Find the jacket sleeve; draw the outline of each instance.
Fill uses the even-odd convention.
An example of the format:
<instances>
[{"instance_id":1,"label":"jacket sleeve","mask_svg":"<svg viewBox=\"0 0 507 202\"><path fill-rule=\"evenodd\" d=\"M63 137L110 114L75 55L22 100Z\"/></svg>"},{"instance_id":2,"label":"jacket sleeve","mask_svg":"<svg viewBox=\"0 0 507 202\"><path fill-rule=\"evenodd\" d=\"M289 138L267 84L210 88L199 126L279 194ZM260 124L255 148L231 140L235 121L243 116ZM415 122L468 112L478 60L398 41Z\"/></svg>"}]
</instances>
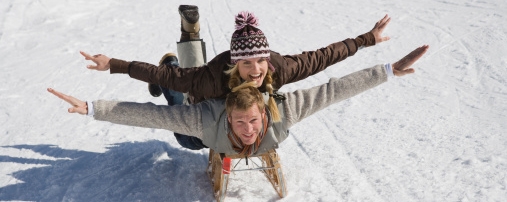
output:
<instances>
[{"instance_id":1,"label":"jacket sleeve","mask_svg":"<svg viewBox=\"0 0 507 202\"><path fill-rule=\"evenodd\" d=\"M328 67L339 62L356 53L360 47L365 47L375 45L375 41L373 33L369 32L359 36L354 39L350 38L342 41L331 44L329 46L313 51L306 51L300 54L294 55L288 55L282 56L276 52L272 52L271 57L273 66L275 67L275 71L278 75L275 88L281 88L283 85L301 80L322 71Z\"/></svg>"},{"instance_id":2,"label":"jacket sleeve","mask_svg":"<svg viewBox=\"0 0 507 202\"><path fill-rule=\"evenodd\" d=\"M223 53L218 55L211 61L207 64L199 67L192 67L184 68L176 66L167 65L162 65L158 66L143 62L134 61L130 62L112 58L110 61L110 73L128 73L130 77L139 80L150 83L159 85L166 88L185 93L191 93L200 97L213 98L222 95L222 80L224 80L223 68L227 68L226 58L227 60L227 52Z\"/></svg>"},{"instance_id":3,"label":"jacket sleeve","mask_svg":"<svg viewBox=\"0 0 507 202\"><path fill-rule=\"evenodd\" d=\"M93 102L94 112L94 119L102 121L106 121L117 124L140 127L160 129L164 129L179 133L197 137L202 139L202 113L200 104L192 105L176 105L172 106L160 105L156 105L152 103L144 103L124 102L99 100Z\"/></svg>"},{"instance_id":4,"label":"jacket sleeve","mask_svg":"<svg viewBox=\"0 0 507 202\"><path fill-rule=\"evenodd\" d=\"M331 105L359 94L367 90L375 87L387 81L387 75L383 65L376 65L376 66L355 72L341 78L331 78L328 83L308 89L299 90L285 94L287 99L283 102L287 120L287 127L290 127L305 118Z\"/></svg>"}]
</instances>

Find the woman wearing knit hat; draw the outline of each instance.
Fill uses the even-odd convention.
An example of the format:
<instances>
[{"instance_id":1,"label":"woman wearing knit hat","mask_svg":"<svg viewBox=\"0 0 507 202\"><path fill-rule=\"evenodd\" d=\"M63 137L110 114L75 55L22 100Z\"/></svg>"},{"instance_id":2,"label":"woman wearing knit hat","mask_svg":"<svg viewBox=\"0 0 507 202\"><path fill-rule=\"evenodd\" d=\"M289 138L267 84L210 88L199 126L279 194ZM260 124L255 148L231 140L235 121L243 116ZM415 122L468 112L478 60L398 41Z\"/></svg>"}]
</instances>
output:
<instances>
[{"instance_id":1,"label":"woman wearing knit hat","mask_svg":"<svg viewBox=\"0 0 507 202\"><path fill-rule=\"evenodd\" d=\"M130 77L147 82L152 83L181 92L188 93L188 102L192 104L211 98L223 98L235 87L245 81L255 81L261 93L268 91L271 96L268 106L272 112L277 112L273 97L277 95L273 92L284 85L304 79L321 71L330 66L355 54L360 47L367 47L390 39L381 35L390 20L387 15L375 24L371 31L352 39L346 39L314 51L307 51L300 54L283 56L270 50L268 42L262 31L258 27L258 19L250 12L241 12L235 17L236 29L231 38L231 50L221 53L205 65L193 68L181 68L176 66L166 65L157 66L142 62L129 62L100 55L91 56L81 51L86 60L91 60L97 65L88 65L88 68L103 71L110 70L110 73L128 73ZM191 149L201 149L205 147L200 141L188 136L182 136L176 134L178 142L184 147ZM274 121L278 121L277 114L273 114Z\"/></svg>"}]
</instances>

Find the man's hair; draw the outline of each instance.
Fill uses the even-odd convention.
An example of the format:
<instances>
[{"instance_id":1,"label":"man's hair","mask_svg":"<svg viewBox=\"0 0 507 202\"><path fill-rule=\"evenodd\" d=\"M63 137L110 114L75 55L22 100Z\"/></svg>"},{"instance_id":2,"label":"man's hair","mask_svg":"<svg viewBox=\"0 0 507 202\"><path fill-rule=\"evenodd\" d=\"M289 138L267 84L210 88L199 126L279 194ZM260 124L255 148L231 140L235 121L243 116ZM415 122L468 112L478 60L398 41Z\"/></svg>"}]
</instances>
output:
<instances>
[{"instance_id":1,"label":"man's hair","mask_svg":"<svg viewBox=\"0 0 507 202\"><path fill-rule=\"evenodd\" d=\"M262 95L256 87L256 82L246 82L232 89L232 92L227 95L226 100L226 112L230 117L232 110L236 110L245 111L247 110L255 104L257 104L260 112L263 112L265 108L264 100Z\"/></svg>"}]
</instances>

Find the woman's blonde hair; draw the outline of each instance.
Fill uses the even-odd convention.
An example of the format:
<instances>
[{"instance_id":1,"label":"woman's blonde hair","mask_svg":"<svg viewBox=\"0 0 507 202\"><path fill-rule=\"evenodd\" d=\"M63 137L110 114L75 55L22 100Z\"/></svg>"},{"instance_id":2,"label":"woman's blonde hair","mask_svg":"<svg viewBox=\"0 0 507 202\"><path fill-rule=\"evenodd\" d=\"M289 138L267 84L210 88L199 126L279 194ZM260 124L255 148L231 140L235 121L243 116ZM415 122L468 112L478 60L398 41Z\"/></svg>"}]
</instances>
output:
<instances>
[{"instance_id":1,"label":"woman's blonde hair","mask_svg":"<svg viewBox=\"0 0 507 202\"><path fill-rule=\"evenodd\" d=\"M258 88L260 88L265 87L266 91L270 94L268 101L268 107L271 113L273 121L275 122L279 122L281 121L281 117L276 103L275 100L272 95L273 95L274 90L272 85L273 81L272 74L273 76L273 72L268 68L268 71L264 80L261 87ZM235 63L237 64L231 66L230 70L225 71L225 73L230 75L230 78L228 84L229 87L233 92L236 87L243 86L242 83L243 83L239 73L238 67L238 63ZM252 85L256 88L255 82L249 82L253 84L249 84L244 86L244 87Z\"/></svg>"}]
</instances>

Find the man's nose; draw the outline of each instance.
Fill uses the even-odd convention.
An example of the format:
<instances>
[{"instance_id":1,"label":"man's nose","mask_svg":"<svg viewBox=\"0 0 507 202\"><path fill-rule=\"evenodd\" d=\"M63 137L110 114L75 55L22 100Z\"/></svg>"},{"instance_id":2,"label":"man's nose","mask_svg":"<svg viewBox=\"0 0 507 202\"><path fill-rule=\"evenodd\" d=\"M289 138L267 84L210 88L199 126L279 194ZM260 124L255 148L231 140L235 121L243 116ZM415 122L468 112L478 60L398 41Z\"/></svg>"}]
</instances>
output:
<instances>
[{"instance_id":1,"label":"man's nose","mask_svg":"<svg viewBox=\"0 0 507 202\"><path fill-rule=\"evenodd\" d=\"M253 127L252 124L246 124L244 128L245 132L245 133L249 133L253 131Z\"/></svg>"}]
</instances>

